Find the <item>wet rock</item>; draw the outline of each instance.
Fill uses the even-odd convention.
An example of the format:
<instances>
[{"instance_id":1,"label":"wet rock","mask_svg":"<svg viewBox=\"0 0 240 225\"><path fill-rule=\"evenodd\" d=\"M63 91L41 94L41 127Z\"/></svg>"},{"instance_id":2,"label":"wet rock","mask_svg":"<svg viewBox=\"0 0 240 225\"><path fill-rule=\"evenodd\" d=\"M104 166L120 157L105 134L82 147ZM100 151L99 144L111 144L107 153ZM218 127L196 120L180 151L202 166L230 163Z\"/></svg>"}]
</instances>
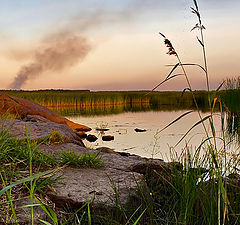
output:
<instances>
[{"instance_id":1,"label":"wet rock","mask_svg":"<svg viewBox=\"0 0 240 225\"><path fill-rule=\"evenodd\" d=\"M95 142L98 138L94 135L89 134L88 136L87 134L86 140L90 142Z\"/></svg>"},{"instance_id":2,"label":"wet rock","mask_svg":"<svg viewBox=\"0 0 240 225\"><path fill-rule=\"evenodd\" d=\"M134 128L135 132L146 132L148 130L144 129L135 128L135 130Z\"/></svg>"},{"instance_id":3,"label":"wet rock","mask_svg":"<svg viewBox=\"0 0 240 225\"><path fill-rule=\"evenodd\" d=\"M78 132L87 132L93 130L90 128L82 127L80 128L76 128L74 129Z\"/></svg>"},{"instance_id":4,"label":"wet rock","mask_svg":"<svg viewBox=\"0 0 240 225\"><path fill-rule=\"evenodd\" d=\"M102 140L105 141L110 141L114 140L114 136L108 135L104 136L102 136Z\"/></svg>"},{"instance_id":5,"label":"wet rock","mask_svg":"<svg viewBox=\"0 0 240 225\"><path fill-rule=\"evenodd\" d=\"M87 131L91 130L92 129L88 127L80 124L75 123L59 115L55 112L45 107L38 104L25 99L13 96L6 94L4 94L0 92L0 114L2 114L9 113L14 115L18 118L24 119L25 118L29 115L37 115L45 118L50 121L61 124L65 124L72 128L74 130L79 129Z\"/></svg>"}]
</instances>

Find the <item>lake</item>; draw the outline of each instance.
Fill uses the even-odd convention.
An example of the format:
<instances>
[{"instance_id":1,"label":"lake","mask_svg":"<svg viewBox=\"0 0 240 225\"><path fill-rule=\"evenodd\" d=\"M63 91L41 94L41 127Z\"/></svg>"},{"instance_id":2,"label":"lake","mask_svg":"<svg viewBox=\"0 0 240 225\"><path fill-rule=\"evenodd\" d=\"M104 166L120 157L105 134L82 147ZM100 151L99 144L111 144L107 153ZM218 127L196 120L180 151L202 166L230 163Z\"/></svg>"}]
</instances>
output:
<instances>
[{"instance_id":1,"label":"lake","mask_svg":"<svg viewBox=\"0 0 240 225\"><path fill-rule=\"evenodd\" d=\"M92 143L85 141L86 146L91 148L102 147L102 146L111 148L117 151L121 151L139 155L145 157L162 158L169 161L170 153L170 147L173 147L183 136L199 119L197 112L191 113L163 131L159 133L159 130L163 128L185 112L187 112L182 110L180 111L156 111L134 112L126 112L118 114L88 116L74 115L66 117L75 122L86 125L92 128L91 134L97 135L98 139L96 142ZM202 124L200 124L193 129L186 137L175 149L176 151L180 153L182 148L188 143L194 149L197 145L197 148L205 136L205 133ZM115 139L109 142L102 141L101 136L103 135L113 135ZM220 121L216 118L215 126L218 133L221 131ZM94 128L107 127L109 130L103 133ZM146 129L146 132L136 132L134 128ZM210 113L202 113L202 117L204 117ZM209 126L205 123L208 130L209 130Z\"/></svg>"}]
</instances>

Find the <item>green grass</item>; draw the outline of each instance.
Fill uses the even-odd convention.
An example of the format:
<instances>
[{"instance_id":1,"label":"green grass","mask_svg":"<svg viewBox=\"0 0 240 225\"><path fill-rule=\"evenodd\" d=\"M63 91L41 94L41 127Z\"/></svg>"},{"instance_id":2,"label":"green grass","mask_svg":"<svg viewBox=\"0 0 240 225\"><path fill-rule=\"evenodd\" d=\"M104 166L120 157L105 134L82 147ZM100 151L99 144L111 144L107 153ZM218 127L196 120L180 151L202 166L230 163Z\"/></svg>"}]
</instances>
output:
<instances>
[{"instance_id":1,"label":"green grass","mask_svg":"<svg viewBox=\"0 0 240 225\"><path fill-rule=\"evenodd\" d=\"M223 109L224 102L220 98L219 90L223 84L220 84L218 89L214 93L210 92L208 67L204 33L205 27L203 26L197 0L193 0L193 6L190 11L197 17L197 23L192 30L198 29L199 33L197 39L202 50L203 58L203 65L192 63L183 63L180 56L169 39L163 33L158 33L164 38L164 43L169 50L168 54L176 58L176 63L165 79L156 86L153 90L168 81L180 75L185 77L187 89L191 95L200 119L191 127L193 128L198 125L202 125L206 137L192 153L189 146L186 146L181 155L174 154L176 158L171 159L181 163L181 167L177 167L170 172L167 179L159 173L159 180L150 186L153 187L153 196L162 194L167 197L162 201L158 202L158 208L164 209L161 216L155 218L157 225L161 221L165 224L234 224L238 224L240 219L240 213L238 205L239 199L240 187L233 182L229 182L227 177L237 172L239 165L239 153L233 154L229 154L229 144L226 140ZM194 66L198 67L204 72L206 80L207 106L209 113L208 117L202 117L201 108L199 106L196 94L193 89L186 68L190 66ZM220 114L219 118L222 125L221 134L217 134L215 128L215 114L216 104L218 104ZM164 194L158 191L165 187L164 186L168 187ZM233 194L234 196L231 202L229 196ZM211 129L207 130L206 121ZM175 72L178 68L181 72L181 74ZM184 113L179 119L189 114ZM235 192L231 193L233 186ZM233 81L238 83L239 79Z\"/></svg>"},{"instance_id":2,"label":"green grass","mask_svg":"<svg viewBox=\"0 0 240 225\"><path fill-rule=\"evenodd\" d=\"M52 166L56 165L56 160L50 155L44 153L38 150L36 150L31 154L33 155L29 155L29 148L35 148L37 145L37 143L33 141L31 143L27 143L25 140L21 140L15 139L14 135L10 135L7 131L2 130L1 132L0 130L0 167L5 168L8 166L24 167L28 166L30 160L32 161L31 162L37 166Z\"/></svg>"},{"instance_id":3,"label":"green grass","mask_svg":"<svg viewBox=\"0 0 240 225\"><path fill-rule=\"evenodd\" d=\"M63 137L59 131L51 130L47 143L50 144L57 144L64 143L64 135Z\"/></svg>"},{"instance_id":4,"label":"green grass","mask_svg":"<svg viewBox=\"0 0 240 225\"><path fill-rule=\"evenodd\" d=\"M99 168L103 166L103 163L101 158L98 153L92 153L82 154L78 154L72 151L63 151L60 156L61 158L61 164L65 165L66 164L76 167L88 167Z\"/></svg>"},{"instance_id":5,"label":"green grass","mask_svg":"<svg viewBox=\"0 0 240 225\"><path fill-rule=\"evenodd\" d=\"M1 209L3 210L0 214L0 218L1 222L8 223L12 220L12 215L17 225L17 220L15 208L14 204L17 199L23 199L26 195L30 200L30 205L33 205L34 194L52 183L54 179L50 180L49 178L41 178L39 177L51 173L45 170L47 168L51 168L56 165L57 161L50 155L40 152L37 148L38 146L36 142L32 142L27 137L27 140L19 140L14 138L14 136L10 135L8 130L0 130L0 169L1 181L0 183L2 187L0 198L1 204ZM33 206L30 206L31 213L30 214L31 220L31 224L33 224L33 214L34 216ZM16 186L21 186L17 189ZM46 172L41 173L41 171L45 171Z\"/></svg>"}]
</instances>

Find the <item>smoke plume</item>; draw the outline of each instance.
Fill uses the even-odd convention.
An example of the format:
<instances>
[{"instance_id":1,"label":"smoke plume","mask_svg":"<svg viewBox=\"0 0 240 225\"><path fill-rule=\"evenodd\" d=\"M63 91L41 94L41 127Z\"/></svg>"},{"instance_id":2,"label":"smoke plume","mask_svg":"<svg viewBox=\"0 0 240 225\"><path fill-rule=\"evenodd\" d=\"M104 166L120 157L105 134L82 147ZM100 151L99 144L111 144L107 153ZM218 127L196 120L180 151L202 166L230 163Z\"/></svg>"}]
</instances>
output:
<instances>
[{"instance_id":1,"label":"smoke plume","mask_svg":"<svg viewBox=\"0 0 240 225\"><path fill-rule=\"evenodd\" d=\"M90 45L87 40L83 37L69 34L65 35L59 33L59 34L52 35L46 43L43 43L40 50L35 51L32 62L27 65L22 66L16 76L14 80L10 86L11 89L19 89L30 79L34 78L47 71L58 72L75 65L79 62L85 58L91 49Z\"/></svg>"},{"instance_id":2,"label":"smoke plume","mask_svg":"<svg viewBox=\"0 0 240 225\"><path fill-rule=\"evenodd\" d=\"M86 37L86 32L97 29L98 30L105 27L110 24L120 24L129 25L137 15L141 15L142 10L145 10L146 8L153 9L159 1L157 0L150 0L146 2L145 0L135 0L119 11L109 11L104 9L104 4L92 11L82 11L62 24L58 29L57 33L49 35L43 39L43 41L39 44L39 48L27 52L27 54L32 56L32 60L29 64L22 66L10 86L11 89L20 89L28 80L33 79L48 71L55 72L59 72L70 67L75 65L83 60L91 50L91 47L87 39L82 36L83 33ZM80 33L82 35L75 35Z\"/></svg>"}]
</instances>

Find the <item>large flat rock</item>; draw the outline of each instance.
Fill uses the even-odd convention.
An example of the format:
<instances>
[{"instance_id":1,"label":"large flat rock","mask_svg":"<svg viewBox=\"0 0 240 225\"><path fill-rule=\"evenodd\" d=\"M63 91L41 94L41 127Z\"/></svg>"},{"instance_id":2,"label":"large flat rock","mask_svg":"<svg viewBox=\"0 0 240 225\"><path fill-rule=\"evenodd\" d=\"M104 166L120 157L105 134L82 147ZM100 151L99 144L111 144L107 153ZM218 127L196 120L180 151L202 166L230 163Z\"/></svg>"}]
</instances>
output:
<instances>
[{"instance_id":1,"label":"large flat rock","mask_svg":"<svg viewBox=\"0 0 240 225\"><path fill-rule=\"evenodd\" d=\"M91 205L94 209L98 209L102 207L113 208L116 206L116 201L119 201L122 205L126 205L130 200L138 198L138 186L142 185L144 181L144 175L132 172L127 172L119 170L108 168L97 169L89 168L82 169L76 168L65 168L62 172L58 174L63 179L61 184L53 185L57 192L48 192L48 195L55 204L59 207L63 207L78 208L88 201L92 201Z\"/></svg>"},{"instance_id":2,"label":"large flat rock","mask_svg":"<svg viewBox=\"0 0 240 225\"><path fill-rule=\"evenodd\" d=\"M79 154L91 153L98 153L102 159L104 166L101 168L96 169L92 168L73 168L69 167L64 169L56 175L62 178L62 183L53 185L56 192L48 192L47 194L58 207L62 207L66 206L72 208L78 208L86 202L93 199L92 207L97 210L103 207L110 208L115 208L117 198L121 203L121 205L128 205L129 202L133 202L138 199L140 201L139 187L147 188L147 184L144 176L149 164L153 165L153 169L159 172L172 166L160 159L149 159L134 155L122 156L119 154L100 152L96 150L85 148L72 143L66 143L52 146L46 145L40 146L40 149L45 152L53 154L57 158L59 157L59 153L63 151L72 151Z\"/></svg>"}]
</instances>

